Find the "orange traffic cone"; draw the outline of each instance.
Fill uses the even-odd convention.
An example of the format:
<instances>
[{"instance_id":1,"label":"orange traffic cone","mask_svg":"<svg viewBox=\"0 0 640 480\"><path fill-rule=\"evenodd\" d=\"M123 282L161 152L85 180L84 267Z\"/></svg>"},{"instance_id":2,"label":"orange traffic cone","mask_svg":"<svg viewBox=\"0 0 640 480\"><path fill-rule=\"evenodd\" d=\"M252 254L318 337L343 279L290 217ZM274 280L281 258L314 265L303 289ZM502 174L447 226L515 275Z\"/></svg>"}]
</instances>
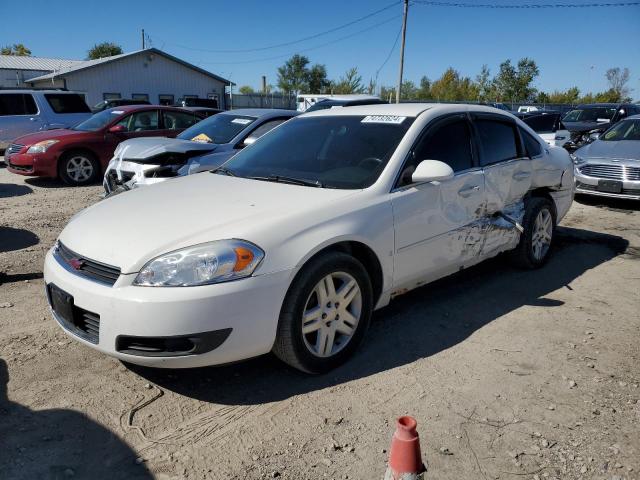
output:
<instances>
[{"instance_id":1,"label":"orange traffic cone","mask_svg":"<svg viewBox=\"0 0 640 480\"><path fill-rule=\"evenodd\" d=\"M404 416L397 419L396 430L393 435L389 455L389 461L388 468L385 475L384 480L420 480L424 479L423 473L427 471L426 467L422 461L418 434L416 430L417 424L416 420L412 417L408 416Z\"/></svg>"}]
</instances>

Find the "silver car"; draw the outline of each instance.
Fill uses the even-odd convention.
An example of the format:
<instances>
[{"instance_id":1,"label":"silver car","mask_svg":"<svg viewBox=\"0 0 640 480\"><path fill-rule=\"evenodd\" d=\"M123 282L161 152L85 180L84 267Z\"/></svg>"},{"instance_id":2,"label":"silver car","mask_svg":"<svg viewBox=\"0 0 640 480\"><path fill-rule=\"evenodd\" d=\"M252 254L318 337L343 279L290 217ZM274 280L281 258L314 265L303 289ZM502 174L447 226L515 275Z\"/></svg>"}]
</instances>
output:
<instances>
[{"instance_id":1,"label":"silver car","mask_svg":"<svg viewBox=\"0 0 640 480\"><path fill-rule=\"evenodd\" d=\"M616 124L603 133L594 142L580 148L572 155L575 165L576 193L640 200L640 115L634 115Z\"/></svg>"}]
</instances>

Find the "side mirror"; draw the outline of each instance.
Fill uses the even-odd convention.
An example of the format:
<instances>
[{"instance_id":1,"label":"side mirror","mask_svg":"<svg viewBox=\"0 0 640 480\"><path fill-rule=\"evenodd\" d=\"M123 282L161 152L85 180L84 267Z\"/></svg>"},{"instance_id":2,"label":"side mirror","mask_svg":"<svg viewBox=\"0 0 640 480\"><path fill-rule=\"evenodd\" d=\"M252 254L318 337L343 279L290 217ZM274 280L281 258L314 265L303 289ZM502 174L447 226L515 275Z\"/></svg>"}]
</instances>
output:
<instances>
[{"instance_id":1,"label":"side mirror","mask_svg":"<svg viewBox=\"0 0 640 480\"><path fill-rule=\"evenodd\" d=\"M250 136L246 138L245 139L240 145L240 148L243 148L252 145L256 140L256 138Z\"/></svg>"},{"instance_id":2,"label":"side mirror","mask_svg":"<svg viewBox=\"0 0 640 480\"><path fill-rule=\"evenodd\" d=\"M107 130L109 131L107 132L116 134L118 133L122 133L126 131L126 128L122 125L114 125Z\"/></svg>"},{"instance_id":3,"label":"side mirror","mask_svg":"<svg viewBox=\"0 0 640 480\"><path fill-rule=\"evenodd\" d=\"M412 183L421 183L433 181L441 181L450 179L454 177L454 172L448 164L437 160L423 160L417 166L411 177Z\"/></svg>"},{"instance_id":4,"label":"side mirror","mask_svg":"<svg viewBox=\"0 0 640 480\"><path fill-rule=\"evenodd\" d=\"M589 134L589 139L591 142L598 140L600 136L600 132L594 132Z\"/></svg>"}]
</instances>

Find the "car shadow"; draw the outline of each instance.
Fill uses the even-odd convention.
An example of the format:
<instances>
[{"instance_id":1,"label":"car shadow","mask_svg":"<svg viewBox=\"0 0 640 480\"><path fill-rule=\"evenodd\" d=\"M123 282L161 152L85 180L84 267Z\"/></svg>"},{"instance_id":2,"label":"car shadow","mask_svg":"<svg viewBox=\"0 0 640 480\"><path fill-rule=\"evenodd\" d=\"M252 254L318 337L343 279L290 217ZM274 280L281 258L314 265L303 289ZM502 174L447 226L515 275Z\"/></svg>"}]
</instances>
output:
<instances>
[{"instance_id":1,"label":"car shadow","mask_svg":"<svg viewBox=\"0 0 640 480\"><path fill-rule=\"evenodd\" d=\"M29 280L35 280L43 278L43 272L37 272L18 274L8 274L0 271L0 285L24 281Z\"/></svg>"},{"instance_id":2,"label":"car shadow","mask_svg":"<svg viewBox=\"0 0 640 480\"><path fill-rule=\"evenodd\" d=\"M32 232L28 230L10 227L0 226L0 253L23 249L38 244L39 240L38 236Z\"/></svg>"},{"instance_id":3,"label":"car shadow","mask_svg":"<svg viewBox=\"0 0 640 480\"><path fill-rule=\"evenodd\" d=\"M525 305L552 308L563 305L561 301L545 298L549 293L564 287L570 288L569 284L585 272L625 252L629 243L621 237L559 226L550 261L542 269L526 271L515 269L501 256L459 273L412 291L393 300L390 305L376 312L368 335L357 353L343 366L326 375L316 376L305 375L286 366L270 355L233 365L185 370L166 370L127 365L130 369L165 389L204 401L226 404L256 404L281 400L303 393L321 389L395 368L441 352L463 341L476 331L496 319Z\"/></svg>"},{"instance_id":4,"label":"car shadow","mask_svg":"<svg viewBox=\"0 0 640 480\"><path fill-rule=\"evenodd\" d=\"M6 361L0 358L0 436L2 443L0 450L0 477L8 479L49 479L53 480L73 478L112 479L152 479L153 477L145 465L136 463L137 455L127 444L114 433L77 411L66 409L32 410L8 399L8 389L9 379Z\"/></svg>"},{"instance_id":5,"label":"car shadow","mask_svg":"<svg viewBox=\"0 0 640 480\"><path fill-rule=\"evenodd\" d=\"M575 201L581 204L602 208L609 210L622 212L626 213L630 211L640 211L640 201L628 199L611 197L603 197L591 195L577 194L575 196Z\"/></svg>"},{"instance_id":6,"label":"car shadow","mask_svg":"<svg viewBox=\"0 0 640 480\"><path fill-rule=\"evenodd\" d=\"M28 186L24 185L12 184L8 184L0 183L0 198L4 198L15 197L26 195L34 191Z\"/></svg>"},{"instance_id":7,"label":"car shadow","mask_svg":"<svg viewBox=\"0 0 640 480\"><path fill-rule=\"evenodd\" d=\"M62 181L56 178L42 177L32 177L25 179L25 183L35 187L42 188L63 188L68 186L62 182Z\"/></svg>"}]
</instances>

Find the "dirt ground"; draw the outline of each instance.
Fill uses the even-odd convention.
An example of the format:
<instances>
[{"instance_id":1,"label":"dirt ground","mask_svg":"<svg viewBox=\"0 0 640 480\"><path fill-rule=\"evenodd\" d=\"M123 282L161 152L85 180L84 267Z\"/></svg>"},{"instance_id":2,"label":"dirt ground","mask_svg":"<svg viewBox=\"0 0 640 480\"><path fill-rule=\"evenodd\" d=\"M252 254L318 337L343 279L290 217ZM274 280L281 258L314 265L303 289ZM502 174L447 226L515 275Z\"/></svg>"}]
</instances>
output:
<instances>
[{"instance_id":1,"label":"dirt ground","mask_svg":"<svg viewBox=\"0 0 640 480\"><path fill-rule=\"evenodd\" d=\"M558 230L552 260L539 271L518 271L499 258L399 298L375 314L373 325L359 353L345 366L326 376L310 377L291 370L270 356L231 366L183 371L163 371L130 367L68 339L50 316L43 291L42 268L44 254L72 215L97 200L101 187L66 188L52 181L19 177L0 167L0 479L69 478L114 478L311 479L382 479L395 418L406 413L416 417L429 479L639 479L640 471L640 203L579 198Z\"/></svg>"}]
</instances>

